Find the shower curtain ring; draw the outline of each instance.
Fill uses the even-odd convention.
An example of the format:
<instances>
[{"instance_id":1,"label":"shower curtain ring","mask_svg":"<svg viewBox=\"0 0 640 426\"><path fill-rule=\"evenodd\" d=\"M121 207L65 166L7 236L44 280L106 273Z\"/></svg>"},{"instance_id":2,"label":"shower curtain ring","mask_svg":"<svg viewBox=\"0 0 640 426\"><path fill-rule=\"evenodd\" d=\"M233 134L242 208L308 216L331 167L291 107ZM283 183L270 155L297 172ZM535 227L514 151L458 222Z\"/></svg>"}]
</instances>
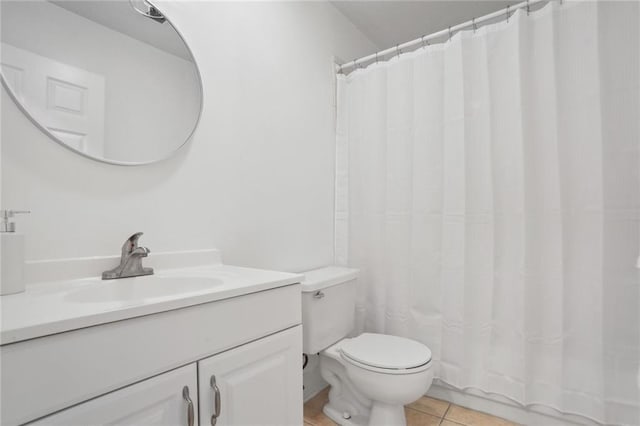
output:
<instances>
[{"instance_id":1,"label":"shower curtain ring","mask_svg":"<svg viewBox=\"0 0 640 426\"><path fill-rule=\"evenodd\" d=\"M526 0L526 4L527 16L531 15L530 14L530 7L529 0Z\"/></svg>"},{"instance_id":2,"label":"shower curtain ring","mask_svg":"<svg viewBox=\"0 0 640 426\"><path fill-rule=\"evenodd\" d=\"M452 37L451 25L450 27L449 25L448 30L449 40L447 41L451 41Z\"/></svg>"},{"instance_id":3,"label":"shower curtain ring","mask_svg":"<svg viewBox=\"0 0 640 426\"><path fill-rule=\"evenodd\" d=\"M426 48L425 39L426 35L424 35L421 37L422 43L422 47L423 49Z\"/></svg>"},{"instance_id":4,"label":"shower curtain ring","mask_svg":"<svg viewBox=\"0 0 640 426\"><path fill-rule=\"evenodd\" d=\"M473 32L476 33L477 27L475 22L475 18L472 18L472 24Z\"/></svg>"},{"instance_id":5,"label":"shower curtain ring","mask_svg":"<svg viewBox=\"0 0 640 426\"><path fill-rule=\"evenodd\" d=\"M510 16L509 12L510 10L510 5L507 5L506 8L506 21L508 24Z\"/></svg>"},{"instance_id":6,"label":"shower curtain ring","mask_svg":"<svg viewBox=\"0 0 640 426\"><path fill-rule=\"evenodd\" d=\"M402 53L400 47L399 49L399 45L400 44L396 45L396 49L397 57L399 57L401 53Z\"/></svg>"}]
</instances>

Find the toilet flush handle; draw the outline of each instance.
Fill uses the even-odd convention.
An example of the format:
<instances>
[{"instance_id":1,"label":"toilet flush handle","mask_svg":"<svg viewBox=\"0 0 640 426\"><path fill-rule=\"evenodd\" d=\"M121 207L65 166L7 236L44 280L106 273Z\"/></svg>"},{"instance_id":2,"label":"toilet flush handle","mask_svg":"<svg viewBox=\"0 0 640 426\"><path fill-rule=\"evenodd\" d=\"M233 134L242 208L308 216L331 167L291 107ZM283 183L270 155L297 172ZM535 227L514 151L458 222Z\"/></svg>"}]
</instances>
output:
<instances>
[{"instance_id":1,"label":"toilet flush handle","mask_svg":"<svg viewBox=\"0 0 640 426\"><path fill-rule=\"evenodd\" d=\"M313 296L313 297L317 299L321 299L325 297L325 294L321 291L316 291Z\"/></svg>"}]
</instances>

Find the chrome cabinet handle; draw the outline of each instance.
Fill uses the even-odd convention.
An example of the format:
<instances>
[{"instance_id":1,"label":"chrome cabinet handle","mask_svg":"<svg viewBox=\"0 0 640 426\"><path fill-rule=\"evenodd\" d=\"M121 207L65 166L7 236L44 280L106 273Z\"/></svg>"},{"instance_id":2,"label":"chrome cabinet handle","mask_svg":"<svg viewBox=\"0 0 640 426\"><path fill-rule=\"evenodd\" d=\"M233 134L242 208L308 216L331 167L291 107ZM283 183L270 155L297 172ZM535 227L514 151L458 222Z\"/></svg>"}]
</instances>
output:
<instances>
[{"instance_id":1,"label":"chrome cabinet handle","mask_svg":"<svg viewBox=\"0 0 640 426\"><path fill-rule=\"evenodd\" d=\"M187 426L194 426L194 407L193 402L190 397L189 394L189 390L188 386L184 386L182 392L183 399L187 402L188 406L187 411Z\"/></svg>"},{"instance_id":2,"label":"chrome cabinet handle","mask_svg":"<svg viewBox=\"0 0 640 426\"><path fill-rule=\"evenodd\" d=\"M221 400L220 391L217 385L215 375L212 375L210 379L210 385L214 392L214 411L211 417L211 426L216 426L217 419L220 415L221 411Z\"/></svg>"}]
</instances>

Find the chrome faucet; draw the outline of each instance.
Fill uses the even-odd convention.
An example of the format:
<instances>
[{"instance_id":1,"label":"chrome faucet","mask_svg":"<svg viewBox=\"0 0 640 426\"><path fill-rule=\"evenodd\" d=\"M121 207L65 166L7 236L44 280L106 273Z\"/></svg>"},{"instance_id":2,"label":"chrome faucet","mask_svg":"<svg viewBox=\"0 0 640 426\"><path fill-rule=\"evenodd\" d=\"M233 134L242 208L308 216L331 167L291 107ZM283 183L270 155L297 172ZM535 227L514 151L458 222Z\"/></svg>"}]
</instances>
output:
<instances>
[{"instance_id":1,"label":"chrome faucet","mask_svg":"<svg viewBox=\"0 0 640 426\"><path fill-rule=\"evenodd\" d=\"M127 239L122 247L122 251L120 265L115 268L102 273L102 280L125 278L153 274L153 268L147 268L142 266L142 258L147 257L150 251L147 247L138 247L138 240L143 234L142 232L138 232Z\"/></svg>"}]
</instances>

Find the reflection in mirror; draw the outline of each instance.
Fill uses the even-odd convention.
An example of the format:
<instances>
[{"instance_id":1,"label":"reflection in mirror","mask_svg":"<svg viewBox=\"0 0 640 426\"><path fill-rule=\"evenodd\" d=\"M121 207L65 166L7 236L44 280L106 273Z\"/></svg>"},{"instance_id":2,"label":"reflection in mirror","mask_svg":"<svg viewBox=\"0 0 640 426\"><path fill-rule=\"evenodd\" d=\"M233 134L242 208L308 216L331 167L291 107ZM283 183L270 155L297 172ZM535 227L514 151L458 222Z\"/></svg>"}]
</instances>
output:
<instances>
[{"instance_id":1,"label":"reflection in mirror","mask_svg":"<svg viewBox=\"0 0 640 426\"><path fill-rule=\"evenodd\" d=\"M145 0L115 1L110 0L76 1L58 0L12 1L1 0L1 66L3 83L20 107L44 131L56 141L85 156L114 164L143 164L167 158L187 141L196 127L201 112L202 98L200 75L189 48L162 12Z\"/></svg>"}]
</instances>

